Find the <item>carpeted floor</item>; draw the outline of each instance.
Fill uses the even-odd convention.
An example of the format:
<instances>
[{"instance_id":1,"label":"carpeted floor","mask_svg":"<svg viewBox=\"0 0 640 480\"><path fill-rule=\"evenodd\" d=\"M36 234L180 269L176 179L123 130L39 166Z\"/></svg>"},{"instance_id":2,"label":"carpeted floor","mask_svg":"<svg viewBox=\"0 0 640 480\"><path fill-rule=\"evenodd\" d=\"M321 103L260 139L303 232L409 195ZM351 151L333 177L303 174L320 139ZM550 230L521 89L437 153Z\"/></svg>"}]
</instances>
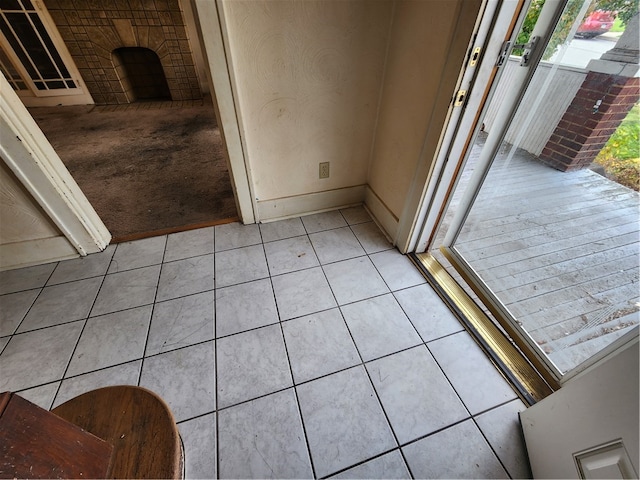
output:
<instances>
[{"instance_id":1,"label":"carpeted floor","mask_svg":"<svg viewBox=\"0 0 640 480\"><path fill-rule=\"evenodd\" d=\"M213 107L208 103L186 107L176 102L146 104L132 104L126 107L76 106L29 109L31 113L96 211L111 233L116 242L237 220L237 212L219 128L216 123Z\"/></svg>"}]
</instances>

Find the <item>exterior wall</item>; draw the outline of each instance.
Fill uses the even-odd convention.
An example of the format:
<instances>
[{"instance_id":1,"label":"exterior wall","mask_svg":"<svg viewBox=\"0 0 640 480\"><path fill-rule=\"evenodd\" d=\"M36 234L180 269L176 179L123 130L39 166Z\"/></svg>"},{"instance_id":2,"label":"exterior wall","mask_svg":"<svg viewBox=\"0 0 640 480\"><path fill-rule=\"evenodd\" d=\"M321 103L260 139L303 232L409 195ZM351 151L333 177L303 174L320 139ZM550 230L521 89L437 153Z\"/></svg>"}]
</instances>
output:
<instances>
[{"instance_id":1,"label":"exterior wall","mask_svg":"<svg viewBox=\"0 0 640 480\"><path fill-rule=\"evenodd\" d=\"M112 61L112 50L122 47L142 47L152 49L159 56L173 100L191 100L201 98L201 89L179 0L44 0L45 5L80 72L95 102L99 104L119 104L131 102Z\"/></svg>"},{"instance_id":2,"label":"exterior wall","mask_svg":"<svg viewBox=\"0 0 640 480\"><path fill-rule=\"evenodd\" d=\"M363 202L380 92L393 3L389 1L354 0L349 2L330 0L307 1L291 0L266 2L262 1L223 0L220 4L237 109L258 221L268 220ZM330 162L330 178L319 179L320 162ZM203 30L207 29L207 19L201 19Z\"/></svg>"},{"instance_id":3,"label":"exterior wall","mask_svg":"<svg viewBox=\"0 0 640 480\"><path fill-rule=\"evenodd\" d=\"M548 141L540 157L542 161L557 169L564 171L585 168L589 166L639 98L640 79L589 71L584 82ZM596 109L597 102L601 102Z\"/></svg>"}]
</instances>

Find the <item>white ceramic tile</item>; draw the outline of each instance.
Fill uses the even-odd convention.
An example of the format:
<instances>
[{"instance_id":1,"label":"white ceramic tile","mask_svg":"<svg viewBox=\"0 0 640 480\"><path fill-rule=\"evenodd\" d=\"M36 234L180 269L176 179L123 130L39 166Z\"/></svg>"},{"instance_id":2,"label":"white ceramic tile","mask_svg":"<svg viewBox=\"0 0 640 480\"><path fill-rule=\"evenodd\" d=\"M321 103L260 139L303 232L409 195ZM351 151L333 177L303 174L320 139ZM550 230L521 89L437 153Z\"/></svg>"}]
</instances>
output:
<instances>
[{"instance_id":1,"label":"white ceramic tile","mask_svg":"<svg viewBox=\"0 0 640 480\"><path fill-rule=\"evenodd\" d=\"M371 217L367 211L363 206L358 206L339 210L349 225L361 224L362 223L371 222Z\"/></svg>"},{"instance_id":2,"label":"white ceramic tile","mask_svg":"<svg viewBox=\"0 0 640 480\"><path fill-rule=\"evenodd\" d=\"M306 231L300 218L293 218L284 220L260 224L259 227L261 232L263 243L304 235L305 235Z\"/></svg>"},{"instance_id":3,"label":"white ceramic tile","mask_svg":"<svg viewBox=\"0 0 640 480\"><path fill-rule=\"evenodd\" d=\"M267 243L264 246L270 273L273 276L313 267L319 265L316 255L308 237L306 235L298 237L295 237Z\"/></svg>"},{"instance_id":4,"label":"white ceramic tile","mask_svg":"<svg viewBox=\"0 0 640 480\"><path fill-rule=\"evenodd\" d=\"M308 234L311 233L347 226L347 224L340 212L336 210L336 211L325 212L301 217L303 223Z\"/></svg>"},{"instance_id":5,"label":"white ceramic tile","mask_svg":"<svg viewBox=\"0 0 640 480\"><path fill-rule=\"evenodd\" d=\"M279 325L271 325L217 340L218 378L218 394L219 408L223 408L234 404L274 392L292 386L292 380L281 330Z\"/></svg>"},{"instance_id":6,"label":"white ceramic tile","mask_svg":"<svg viewBox=\"0 0 640 480\"><path fill-rule=\"evenodd\" d=\"M0 271L0 295L15 292L43 287L51 275L57 264L55 263L46 264L17 269Z\"/></svg>"},{"instance_id":7,"label":"white ceramic tile","mask_svg":"<svg viewBox=\"0 0 640 480\"><path fill-rule=\"evenodd\" d=\"M221 337L279 322L271 281L267 279L216 289L216 336Z\"/></svg>"},{"instance_id":8,"label":"white ceramic tile","mask_svg":"<svg viewBox=\"0 0 640 480\"><path fill-rule=\"evenodd\" d=\"M176 261L163 264L158 286L157 301L161 301L210 290L214 289L214 255L210 254Z\"/></svg>"},{"instance_id":9,"label":"white ceramic tile","mask_svg":"<svg viewBox=\"0 0 640 480\"><path fill-rule=\"evenodd\" d=\"M214 227L208 227L199 229L180 232L168 235L164 259L164 262L169 262L186 258L214 253Z\"/></svg>"},{"instance_id":10,"label":"white ceramic tile","mask_svg":"<svg viewBox=\"0 0 640 480\"><path fill-rule=\"evenodd\" d=\"M137 359L136 361L131 362L69 378L63 380L53 406L54 408L59 405L80 395L93 390L109 386L126 385L131 385L136 386L138 383L142 361Z\"/></svg>"},{"instance_id":11,"label":"white ceramic tile","mask_svg":"<svg viewBox=\"0 0 640 480\"><path fill-rule=\"evenodd\" d=\"M391 293L341 307L344 317L364 362L420 344L422 341Z\"/></svg>"},{"instance_id":12,"label":"white ceramic tile","mask_svg":"<svg viewBox=\"0 0 640 480\"><path fill-rule=\"evenodd\" d=\"M107 273L114 273L132 269L154 265L162 263L163 259L166 242L166 236L157 236L118 244Z\"/></svg>"},{"instance_id":13,"label":"white ceramic tile","mask_svg":"<svg viewBox=\"0 0 640 480\"><path fill-rule=\"evenodd\" d=\"M130 361L143 357L146 339L150 321L152 307L148 305L88 319L65 376L72 376Z\"/></svg>"},{"instance_id":14,"label":"white ceramic tile","mask_svg":"<svg viewBox=\"0 0 640 480\"><path fill-rule=\"evenodd\" d=\"M258 225L244 225L237 222L215 226L215 252L259 244L262 242Z\"/></svg>"},{"instance_id":15,"label":"white ceramic tile","mask_svg":"<svg viewBox=\"0 0 640 480\"><path fill-rule=\"evenodd\" d=\"M328 283L321 268L317 267L271 278L281 320L286 320L335 307L336 303Z\"/></svg>"},{"instance_id":16,"label":"white ceramic tile","mask_svg":"<svg viewBox=\"0 0 640 480\"><path fill-rule=\"evenodd\" d=\"M321 378L297 387L299 401L316 475L326 476L394 448L396 443L374 391L363 367L359 366Z\"/></svg>"},{"instance_id":17,"label":"white ceramic tile","mask_svg":"<svg viewBox=\"0 0 640 480\"><path fill-rule=\"evenodd\" d=\"M322 264L331 263L356 257L366 255L364 250L349 227L334 229L311 234L309 236L319 259Z\"/></svg>"},{"instance_id":18,"label":"white ceramic tile","mask_svg":"<svg viewBox=\"0 0 640 480\"><path fill-rule=\"evenodd\" d=\"M71 323L47 328L13 336L0 356L0 365L2 365L2 375L0 375L0 391L17 391L56 381L61 379L66 368L83 326L83 320Z\"/></svg>"},{"instance_id":19,"label":"white ceramic tile","mask_svg":"<svg viewBox=\"0 0 640 480\"><path fill-rule=\"evenodd\" d=\"M17 331L21 332L87 318L102 282L101 276L88 279L46 287L41 292Z\"/></svg>"},{"instance_id":20,"label":"white ceramic tile","mask_svg":"<svg viewBox=\"0 0 640 480\"><path fill-rule=\"evenodd\" d=\"M220 478L313 478L305 437L293 389L289 389L223 410L218 413Z\"/></svg>"},{"instance_id":21,"label":"white ceramic tile","mask_svg":"<svg viewBox=\"0 0 640 480\"><path fill-rule=\"evenodd\" d=\"M470 417L464 406L425 346L420 346L368 363L366 367L394 431L401 445Z\"/></svg>"},{"instance_id":22,"label":"white ceramic tile","mask_svg":"<svg viewBox=\"0 0 640 480\"><path fill-rule=\"evenodd\" d=\"M181 421L211 412L216 409L215 400L215 358L213 341L212 341L161 354L156 356L145 358L140 379L140 386L147 388L158 394L169 406L176 420Z\"/></svg>"},{"instance_id":23,"label":"white ceramic tile","mask_svg":"<svg viewBox=\"0 0 640 480\"><path fill-rule=\"evenodd\" d=\"M515 392L480 348L466 332L461 332L429 343L429 348L436 360L470 412L474 415L516 398Z\"/></svg>"},{"instance_id":24,"label":"white ceramic tile","mask_svg":"<svg viewBox=\"0 0 640 480\"><path fill-rule=\"evenodd\" d=\"M391 249L393 248L393 246L374 222L369 222L361 224L353 225L352 224L351 229L367 253L370 254Z\"/></svg>"},{"instance_id":25,"label":"white ceramic tile","mask_svg":"<svg viewBox=\"0 0 640 480\"><path fill-rule=\"evenodd\" d=\"M356 258L326 265L323 268L332 290L337 300L339 305L343 305L379 295L389 292L388 288L368 257L360 257Z\"/></svg>"},{"instance_id":26,"label":"white ceramic tile","mask_svg":"<svg viewBox=\"0 0 640 480\"><path fill-rule=\"evenodd\" d=\"M178 426L184 446L185 464L185 479L213 479L217 478L216 444L216 435L215 414L211 413L179 424Z\"/></svg>"},{"instance_id":27,"label":"white ceramic tile","mask_svg":"<svg viewBox=\"0 0 640 480\"><path fill-rule=\"evenodd\" d=\"M403 458L399 450L395 450L352 468L329 478L346 479L408 479L412 478L407 468Z\"/></svg>"},{"instance_id":28,"label":"white ceramic tile","mask_svg":"<svg viewBox=\"0 0 640 480\"><path fill-rule=\"evenodd\" d=\"M116 245L110 245L103 251L75 259L60 261L46 285L51 285L56 284L104 275L107 271L114 253L116 249Z\"/></svg>"},{"instance_id":29,"label":"white ceramic tile","mask_svg":"<svg viewBox=\"0 0 640 480\"><path fill-rule=\"evenodd\" d=\"M393 294L425 342L465 330L461 323L438 296L428 284L425 284L398 291Z\"/></svg>"},{"instance_id":30,"label":"white ceramic tile","mask_svg":"<svg viewBox=\"0 0 640 480\"><path fill-rule=\"evenodd\" d=\"M13 334L18 326L25 316L41 290L35 289L4 295L0 297L0 337Z\"/></svg>"},{"instance_id":31,"label":"white ceramic tile","mask_svg":"<svg viewBox=\"0 0 640 480\"><path fill-rule=\"evenodd\" d=\"M402 448L411 471L415 478L472 478L476 479L483 478L498 479L509 478L480 432L471 419L416 442Z\"/></svg>"},{"instance_id":32,"label":"white ceramic tile","mask_svg":"<svg viewBox=\"0 0 640 480\"><path fill-rule=\"evenodd\" d=\"M153 303L155 296L157 284L160 272L160 265L158 265L107 275L105 278L91 313L92 316L95 316Z\"/></svg>"},{"instance_id":33,"label":"white ceramic tile","mask_svg":"<svg viewBox=\"0 0 640 480\"><path fill-rule=\"evenodd\" d=\"M527 454L519 419L518 413L526 409L525 405L518 399L480 415L475 418L477 424L498 457L512 478L532 478Z\"/></svg>"},{"instance_id":34,"label":"white ceramic tile","mask_svg":"<svg viewBox=\"0 0 640 480\"><path fill-rule=\"evenodd\" d=\"M46 410L50 410L57 392L60 382L56 382L17 392L17 395L34 404Z\"/></svg>"},{"instance_id":35,"label":"white ceramic tile","mask_svg":"<svg viewBox=\"0 0 640 480\"><path fill-rule=\"evenodd\" d=\"M295 382L300 383L359 364L360 358L342 317L338 309L332 309L318 313L284 322L282 326L288 353Z\"/></svg>"},{"instance_id":36,"label":"white ceramic tile","mask_svg":"<svg viewBox=\"0 0 640 480\"><path fill-rule=\"evenodd\" d=\"M153 355L214 339L214 291L210 291L157 303L154 307L145 354L147 356Z\"/></svg>"},{"instance_id":37,"label":"white ceramic tile","mask_svg":"<svg viewBox=\"0 0 640 480\"><path fill-rule=\"evenodd\" d=\"M265 278L269 276L264 250L262 245L257 245L220 252L215 254L215 266L216 288L218 288Z\"/></svg>"},{"instance_id":38,"label":"white ceramic tile","mask_svg":"<svg viewBox=\"0 0 640 480\"><path fill-rule=\"evenodd\" d=\"M406 255L402 255L399 251L393 249L371 255L370 258L391 290L394 291L426 283L426 279L424 277Z\"/></svg>"}]
</instances>

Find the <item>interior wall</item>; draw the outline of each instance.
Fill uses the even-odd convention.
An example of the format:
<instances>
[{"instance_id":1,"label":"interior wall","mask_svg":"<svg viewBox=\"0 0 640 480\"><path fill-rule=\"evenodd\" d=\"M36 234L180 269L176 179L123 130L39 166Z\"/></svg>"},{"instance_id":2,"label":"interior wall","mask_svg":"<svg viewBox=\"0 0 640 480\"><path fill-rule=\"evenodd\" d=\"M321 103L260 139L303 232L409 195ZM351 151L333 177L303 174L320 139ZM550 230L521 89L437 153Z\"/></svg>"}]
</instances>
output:
<instances>
[{"instance_id":1,"label":"interior wall","mask_svg":"<svg viewBox=\"0 0 640 480\"><path fill-rule=\"evenodd\" d=\"M69 243L61 232L43 211L2 160L0 166L0 270L41 263L52 259L51 254L58 258L72 257L79 256L77 252Z\"/></svg>"},{"instance_id":2,"label":"interior wall","mask_svg":"<svg viewBox=\"0 0 640 480\"><path fill-rule=\"evenodd\" d=\"M368 0L339 1L257 0L222 0L220 4L236 103L258 220L266 220L363 202L393 8L393 1L372 2ZM330 162L330 178L319 179L319 162Z\"/></svg>"},{"instance_id":3,"label":"interior wall","mask_svg":"<svg viewBox=\"0 0 640 480\"><path fill-rule=\"evenodd\" d=\"M467 36L465 41L456 41L455 36L461 4L465 3L464 7L477 10L480 3L461 0L397 0L389 43L389 50L380 105L380 110L368 181L367 204L391 237L395 235L419 161L429 161L435 156L439 134L445 125L448 102L443 102L444 96L452 97L456 84L456 77L461 67L468 41L473 30L473 22L466 26ZM455 63L455 72L446 71L445 66L450 56L460 55L460 61Z\"/></svg>"}]
</instances>

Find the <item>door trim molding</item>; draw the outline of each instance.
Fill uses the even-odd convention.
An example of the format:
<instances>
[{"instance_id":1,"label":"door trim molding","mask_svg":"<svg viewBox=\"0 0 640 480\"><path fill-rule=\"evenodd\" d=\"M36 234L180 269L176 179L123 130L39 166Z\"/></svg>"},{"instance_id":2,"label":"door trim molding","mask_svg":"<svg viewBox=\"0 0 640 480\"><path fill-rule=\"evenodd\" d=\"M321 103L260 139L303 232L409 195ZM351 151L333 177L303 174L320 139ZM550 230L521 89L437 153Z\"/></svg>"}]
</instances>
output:
<instances>
[{"instance_id":1,"label":"door trim molding","mask_svg":"<svg viewBox=\"0 0 640 480\"><path fill-rule=\"evenodd\" d=\"M0 124L2 135L0 154L7 165L52 221L81 256L104 250L111 240L111 235L64 165L62 161L5 78L0 73Z\"/></svg>"},{"instance_id":2,"label":"door trim molding","mask_svg":"<svg viewBox=\"0 0 640 480\"><path fill-rule=\"evenodd\" d=\"M250 176L250 167L248 163L242 138L238 111L235 100L231 66L228 49L228 42L226 38L223 10L219 4L219 0L192 0L192 9L202 44L202 48L207 66L207 73L213 92L212 97L221 132L227 151L229 162L229 168L239 216L242 222L246 224L255 223L257 219L257 207L251 187ZM203 19L207 19L206 28L202 27Z\"/></svg>"}]
</instances>

